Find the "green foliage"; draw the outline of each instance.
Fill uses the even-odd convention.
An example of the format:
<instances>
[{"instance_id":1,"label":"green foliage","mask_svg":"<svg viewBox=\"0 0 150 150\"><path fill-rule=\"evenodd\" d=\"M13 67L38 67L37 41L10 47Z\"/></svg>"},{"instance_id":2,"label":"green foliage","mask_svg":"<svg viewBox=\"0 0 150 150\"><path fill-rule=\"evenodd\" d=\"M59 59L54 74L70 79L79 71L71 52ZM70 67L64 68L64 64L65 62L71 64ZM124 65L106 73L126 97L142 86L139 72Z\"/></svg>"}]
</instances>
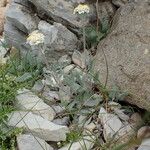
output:
<instances>
[{"instance_id":1,"label":"green foliage","mask_svg":"<svg viewBox=\"0 0 150 150\"><path fill-rule=\"evenodd\" d=\"M115 86L112 88L113 89L109 91L109 99L117 102L119 101L123 101L126 96L128 96L128 93L127 92L123 92L120 90L119 89L117 86Z\"/></svg>"},{"instance_id":2,"label":"green foliage","mask_svg":"<svg viewBox=\"0 0 150 150\"><path fill-rule=\"evenodd\" d=\"M86 40L88 44L89 47L96 46L101 39L105 36L105 33L103 33L99 31L97 33L96 28L97 27L91 26L88 27L87 26L85 30L86 34Z\"/></svg>"},{"instance_id":3,"label":"green foliage","mask_svg":"<svg viewBox=\"0 0 150 150\"><path fill-rule=\"evenodd\" d=\"M7 122L8 114L12 112L15 108L13 106L15 98L16 93L19 86L17 84L14 80L14 79L7 75L7 72L8 66L2 66L0 69L0 143L2 150L12 149L13 145L12 143L14 139L13 132L12 134L10 133L7 134L7 132L9 129L6 122Z\"/></svg>"},{"instance_id":4,"label":"green foliage","mask_svg":"<svg viewBox=\"0 0 150 150\"><path fill-rule=\"evenodd\" d=\"M3 130L0 130L0 149L3 150L16 150L16 135L20 134L22 133L22 129L17 128L13 129L10 130L9 128L5 126L4 128L3 126ZM5 130L5 134L4 132Z\"/></svg>"},{"instance_id":5,"label":"green foliage","mask_svg":"<svg viewBox=\"0 0 150 150\"><path fill-rule=\"evenodd\" d=\"M23 57L21 58L15 57L10 60L9 73L10 73L18 77L19 76L23 75L25 73L31 73L31 74L33 78L39 75L40 73L41 75L43 65L42 64L40 60L39 60L30 53L28 53Z\"/></svg>"},{"instance_id":6,"label":"green foliage","mask_svg":"<svg viewBox=\"0 0 150 150\"><path fill-rule=\"evenodd\" d=\"M21 132L17 129L10 129L7 125L7 123L8 115L13 111L17 109L14 106L15 99L17 92L17 90L23 87L31 87L41 74L42 70L42 65L35 59L30 56L32 55L26 55L26 57L21 59L19 58L13 58L9 61L7 65L0 66L0 143L1 147L0 148L3 150L14 150L15 144L15 135ZM26 79L25 75L26 73L30 73L31 74L31 78L27 80L24 80ZM18 82L18 78L21 77L23 82Z\"/></svg>"},{"instance_id":7,"label":"green foliage","mask_svg":"<svg viewBox=\"0 0 150 150\"><path fill-rule=\"evenodd\" d=\"M82 135L83 137L81 129L77 128L76 127L76 131L75 129L70 131L67 135L66 141L65 141L61 143L60 143L59 147L61 147L69 143L71 143L79 141L81 138L82 140ZM71 148L71 145L70 146Z\"/></svg>"},{"instance_id":8,"label":"green foliage","mask_svg":"<svg viewBox=\"0 0 150 150\"><path fill-rule=\"evenodd\" d=\"M97 27L93 26L92 25L85 28L86 37L86 41L87 41L89 47L96 46L99 42L101 40L105 37L110 27L108 19L106 19L104 18L101 23L101 26L98 27L98 29L97 31Z\"/></svg>"}]
</instances>

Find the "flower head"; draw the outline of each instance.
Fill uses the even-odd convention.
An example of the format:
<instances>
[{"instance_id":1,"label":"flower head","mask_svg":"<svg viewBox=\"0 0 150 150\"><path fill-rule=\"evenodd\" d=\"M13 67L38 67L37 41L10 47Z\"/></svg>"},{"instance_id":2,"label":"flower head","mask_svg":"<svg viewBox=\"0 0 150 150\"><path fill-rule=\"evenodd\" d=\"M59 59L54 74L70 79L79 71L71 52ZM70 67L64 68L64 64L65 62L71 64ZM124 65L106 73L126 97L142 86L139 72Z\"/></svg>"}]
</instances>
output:
<instances>
[{"instance_id":1,"label":"flower head","mask_svg":"<svg viewBox=\"0 0 150 150\"><path fill-rule=\"evenodd\" d=\"M36 45L44 43L44 40L45 36L37 30L34 31L30 34L29 35L27 39L27 43L31 45Z\"/></svg>"},{"instance_id":2,"label":"flower head","mask_svg":"<svg viewBox=\"0 0 150 150\"><path fill-rule=\"evenodd\" d=\"M87 13L87 15L90 11L90 9L88 5L84 4L79 4L74 10L74 14L78 13L79 14L83 14Z\"/></svg>"}]
</instances>

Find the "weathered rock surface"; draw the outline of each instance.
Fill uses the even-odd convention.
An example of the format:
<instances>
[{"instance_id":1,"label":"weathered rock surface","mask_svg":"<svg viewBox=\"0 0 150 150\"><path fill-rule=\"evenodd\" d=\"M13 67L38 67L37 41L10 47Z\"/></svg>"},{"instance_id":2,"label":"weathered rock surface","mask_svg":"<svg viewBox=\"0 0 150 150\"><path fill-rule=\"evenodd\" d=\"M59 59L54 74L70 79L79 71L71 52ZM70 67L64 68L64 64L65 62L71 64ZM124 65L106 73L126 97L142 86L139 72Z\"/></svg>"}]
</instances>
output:
<instances>
[{"instance_id":1,"label":"weathered rock surface","mask_svg":"<svg viewBox=\"0 0 150 150\"><path fill-rule=\"evenodd\" d=\"M79 3L75 0L70 1L66 0L57 0L53 1L47 0L13 0L11 4L9 9L6 14L6 22L4 30L4 34L5 38L10 45L16 48L21 50L21 55L31 50L37 54L39 50L33 50L30 46L26 44L26 39L29 34L33 31L38 29L46 36L44 44L46 46L45 49L46 59L47 57L48 61L58 60L58 58L64 54L72 54L73 50L78 50L80 46L79 42L75 34L80 35L79 31L79 27L81 27L86 23L78 15L73 13L74 9ZM100 2L98 5L100 24L105 20L110 21L115 12L114 6L109 2ZM95 2L87 2L90 8L90 12L87 15L87 19L91 23L96 22L97 16ZM37 56L41 57L38 54Z\"/></svg>"},{"instance_id":2,"label":"weathered rock surface","mask_svg":"<svg viewBox=\"0 0 150 150\"><path fill-rule=\"evenodd\" d=\"M41 18L43 15L47 15L50 19L51 18L56 22L62 23L63 24L67 26L75 27L79 27L83 26L84 23L77 15L73 14L74 9L77 5L77 3L76 1L60 0L51 1L49 0L42 0L44 1L38 0L28 0L31 2L37 7L39 12L43 12L44 13L40 14ZM91 10L88 17L89 19L93 20L93 16L94 16L96 20L96 18L93 13L93 9L91 9Z\"/></svg>"},{"instance_id":3,"label":"weathered rock surface","mask_svg":"<svg viewBox=\"0 0 150 150\"><path fill-rule=\"evenodd\" d=\"M135 3L130 3L119 9L115 17L112 25L112 29L108 36L104 40L99 43L97 53L95 59L96 60L95 65L95 71L99 71L99 76L100 80L103 84L106 82L107 74L106 64L104 55L102 49L103 49L107 58L108 68L108 78L107 87L111 89L114 85L119 87L121 90L126 92L130 94L130 98L126 100L144 109L150 110L150 48L150 24L150 18L149 7L148 2L142 1Z\"/></svg>"},{"instance_id":4,"label":"weathered rock surface","mask_svg":"<svg viewBox=\"0 0 150 150\"><path fill-rule=\"evenodd\" d=\"M117 116L113 114L107 113L105 109L103 108L101 108L99 114L99 116L98 116L101 121L101 122L103 126L103 132L105 140L109 140L109 139L113 138L114 135L118 132L119 132L119 131L123 126L123 124L118 117L119 116Z\"/></svg>"},{"instance_id":5,"label":"weathered rock surface","mask_svg":"<svg viewBox=\"0 0 150 150\"><path fill-rule=\"evenodd\" d=\"M112 3L110 2L112 1L99 1L98 8L98 15L100 22L100 23L104 23L105 21L105 24L110 22L112 19L116 11L116 9Z\"/></svg>"},{"instance_id":6,"label":"weathered rock surface","mask_svg":"<svg viewBox=\"0 0 150 150\"><path fill-rule=\"evenodd\" d=\"M7 49L5 49L3 44L5 44L4 39L0 39L0 66L2 64L6 64L6 63L8 59L9 58L5 56L7 53Z\"/></svg>"},{"instance_id":7,"label":"weathered rock surface","mask_svg":"<svg viewBox=\"0 0 150 150\"><path fill-rule=\"evenodd\" d=\"M23 89L18 91L18 95L16 97L17 102L16 103L17 107L22 110L30 111L44 118L49 120L49 121L53 120L56 114L52 108L48 105L41 99L33 93L30 91L26 89Z\"/></svg>"},{"instance_id":8,"label":"weathered rock surface","mask_svg":"<svg viewBox=\"0 0 150 150\"><path fill-rule=\"evenodd\" d=\"M6 22L4 26L4 35L5 39L10 46L14 46L15 48L19 50L20 49L23 51L28 49L24 46L26 41L26 34L25 34L22 32L21 32L14 26L13 25L10 21L6 20Z\"/></svg>"},{"instance_id":9,"label":"weathered rock surface","mask_svg":"<svg viewBox=\"0 0 150 150\"><path fill-rule=\"evenodd\" d=\"M5 7L7 3L7 0L1 0L0 3L0 7Z\"/></svg>"},{"instance_id":10,"label":"weathered rock surface","mask_svg":"<svg viewBox=\"0 0 150 150\"><path fill-rule=\"evenodd\" d=\"M45 39L44 43L48 50L45 51L46 56L49 61L53 59L54 57L57 60L62 56L66 54L71 54L74 50L78 49L78 40L75 34L74 34L66 28L66 27L59 23L55 23L52 25L44 21L40 21L38 25L38 29L45 35Z\"/></svg>"},{"instance_id":11,"label":"weathered rock surface","mask_svg":"<svg viewBox=\"0 0 150 150\"><path fill-rule=\"evenodd\" d=\"M34 134L33 135L38 137L44 140L49 141L65 141L66 139L66 133L70 132L69 131L68 127L64 126L61 126L53 123L47 120L42 118L42 117L35 115L30 112L16 111L17 112L13 112L9 117L8 121L8 125L14 127L23 128L30 133Z\"/></svg>"},{"instance_id":12,"label":"weathered rock surface","mask_svg":"<svg viewBox=\"0 0 150 150\"><path fill-rule=\"evenodd\" d=\"M0 34L1 36L4 29L5 15L4 16L6 9L6 7L0 7Z\"/></svg>"},{"instance_id":13,"label":"weathered rock surface","mask_svg":"<svg viewBox=\"0 0 150 150\"><path fill-rule=\"evenodd\" d=\"M57 23L55 23L52 25L45 21L40 21L38 15L35 15L34 8L34 7L28 0L24 1L24 2L20 0L21 1L13 1L10 7L6 13L6 24L4 30L5 30L5 34L4 35L7 42L9 44L17 48L17 49L21 49L21 54L24 54L30 50L35 56L39 56L40 58L41 52L40 50L39 52L39 47L35 47L33 48L29 45L26 43L26 39L29 34L38 29L43 33L45 37L44 46L45 54L48 61L58 60L62 55L66 54L70 54L75 50L78 48L78 40L75 34L74 34L61 24Z\"/></svg>"},{"instance_id":14,"label":"weathered rock surface","mask_svg":"<svg viewBox=\"0 0 150 150\"><path fill-rule=\"evenodd\" d=\"M59 149L60 150L83 150L81 149L91 150L94 145L94 141L95 137L93 136L86 136L82 138L84 139L82 140L80 140L80 141L69 144Z\"/></svg>"},{"instance_id":15,"label":"weathered rock surface","mask_svg":"<svg viewBox=\"0 0 150 150\"><path fill-rule=\"evenodd\" d=\"M139 139L150 138L150 126L144 126L140 128L137 133L137 138Z\"/></svg>"},{"instance_id":16,"label":"weathered rock surface","mask_svg":"<svg viewBox=\"0 0 150 150\"><path fill-rule=\"evenodd\" d=\"M150 150L150 139L144 139L141 144L137 150Z\"/></svg>"},{"instance_id":17,"label":"weathered rock surface","mask_svg":"<svg viewBox=\"0 0 150 150\"><path fill-rule=\"evenodd\" d=\"M113 139L115 141L119 142L124 143L128 141L129 137L131 137L134 132L130 125L126 122L121 122L121 121L117 115L110 113L109 113L102 107L100 110L99 114L98 116L102 124L103 128L103 134L106 141L112 140Z\"/></svg>"},{"instance_id":18,"label":"weathered rock surface","mask_svg":"<svg viewBox=\"0 0 150 150\"><path fill-rule=\"evenodd\" d=\"M112 0L112 2L115 6L120 7L125 5L129 0Z\"/></svg>"},{"instance_id":19,"label":"weathered rock surface","mask_svg":"<svg viewBox=\"0 0 150 150\"><path fill-rule=\"evenodd\" d=\"M52 147L43 140L39 138L29 134L25 134L17 136L17 146L19 150L44 150L42 149L47 150L54 150Z\"/></svg>"},{"instance_id":20,"label":"weathered rock surface","mask_svg":"<svg viewBox=\"0 0 150 150\"><path fill-rule=\"evenodd\" d=\"M14 3L12 3L9 8L7 12L6 11L6 16L7 20L11 22L16 28L25 33L29 33L37 29L37 25L39 20L38 17L34 16L29 12L31 11L24 10L23 12L23 9L26 9L22 6Z\"/></svg>"}]
</instances>

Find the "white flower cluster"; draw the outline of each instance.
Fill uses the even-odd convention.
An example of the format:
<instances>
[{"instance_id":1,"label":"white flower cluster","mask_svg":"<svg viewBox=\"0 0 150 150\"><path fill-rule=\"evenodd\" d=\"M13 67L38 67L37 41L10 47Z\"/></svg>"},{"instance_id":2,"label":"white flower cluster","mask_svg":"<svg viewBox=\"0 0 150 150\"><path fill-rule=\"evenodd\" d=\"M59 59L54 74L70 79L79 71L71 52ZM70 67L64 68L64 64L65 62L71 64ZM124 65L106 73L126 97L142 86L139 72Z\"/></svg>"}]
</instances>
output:
<instances>
[{"instance_id":1,"label":"white flower cluster","mask_svg":"<svg viewBox=\"0 0 150 150\"><path fill-rule=\"evenodd\" d=\"M87 15L90 11L90 9L88 5L84 4L79 4L74 10L74 14L78 13L79 14L83 14L87 13Z\"/></svg>"},{"instance_id":2,"label":"white flower cluster","mask_svg":"<svg viewBox=\"0 0 150 150\"><path fill-rule=\"evenodd\" d=\"M37 30L34 31L30 34L29 35L27 39L27 43L31 45L38 45L44 43L45 36Z\"/></svg>"}]
</instances>

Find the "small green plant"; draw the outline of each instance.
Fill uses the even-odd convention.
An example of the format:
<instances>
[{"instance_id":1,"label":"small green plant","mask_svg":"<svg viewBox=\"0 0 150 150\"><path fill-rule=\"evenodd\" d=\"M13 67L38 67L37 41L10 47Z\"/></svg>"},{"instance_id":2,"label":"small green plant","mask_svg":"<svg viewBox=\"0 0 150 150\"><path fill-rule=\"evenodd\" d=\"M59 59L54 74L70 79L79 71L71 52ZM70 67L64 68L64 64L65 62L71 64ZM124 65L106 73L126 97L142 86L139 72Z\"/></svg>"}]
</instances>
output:
<instances>
[{"instance_id":1,"label":"small green plant","mask_svg":"<svg viewBox=\"0 0 150 150\"><path fill-rule=\"evenodd\" d=\"M16 145L16 135L20 133L22 131L19 129L10 129L7 125L7 121L8 117L11 112L16 110L15 106L14 106L16 94L17 94L17 90L21 88L26 87L30 88L39 77L40 79L40 77L42 73L42 64L35 59L30 55L27 54L26 57L25 57L21 59L17 57L13 58L5 65L1 65L0 68L0 149L5 150L14 150ZM23 80L23 82L19 82L16 79L24 75L25 73L29 73L31 74L31 78L27 80Z\"/></svg>"},{"instance_id":2,"label":"small green plant","mask_svg":"<svg viewBox=\"0 0 150 150\"><path fill-rule=\"evenodd\" d=\"M14 81L14 79L7 75L7 72L8 66L1 66L0 71L0 142L1 148L2 150L13 149L14 145L13 143L14 138L14 134L15 130L11 131L13 132L7 133L7 132L9 129L8 125L7 127L7 122L8 114L15 110L15 108L13 106L15 100L15 96L18 88L19 88L18 84Z\"/></svg>"},{"instance_id":3,"label":"small green plant","mask_svg":"<svg viewBox=\"0 0 150 150\"><path fill-rule=\"evenodd\" d=\"M93 25L87 26L85 29L86 40L88 44L89 49L90 47L94 47L97 46L97 45L99 42L101 40L106 37L106 36L108 32L110 27L109 23L107 19L103 19L100 26L97 27Z\"/></svg>"},{"instance_id":4,"label":"small green plant","mask_svg":"<svg viewBox=\"0 0 150 150\"><path fill-rule=\"evenodd\" d=\"M119 101L123 101L126 96L128 96L128 93L127 92L123 92L116 86L114 86L109 92L109 98L110 100L118 102Z\"/></svg>"},{"instance_id":5,"label":"small green plant","mask_svg":"<svg viewBox=\"0 0 150 150\"><path fill-rule=\"evenodd\" d=\"M42 71L43 65L41 61L40 61L30 53L27 53L24 57L20 58L22 57L14 57L10 60L9 64L8 73L16 77L16 81L22 83L20 82L24 82L28 81L32 84L42 75Z\"/></svg>"},{"instance_id":6,"label":"small green plant","mask_svg":"<svg viewBox=\"0 0 150 150\"><path fill-rule=\"evenodd\" d=\"M67 136L66 141L60 143L59 146L60 147L61 147L69 143L71 143L79 141L81 138L82 140L82 135L83 137L81 129L77 128L72 130L71 129L70 133L67 134ZM71 144L70 147L71 149Z\"/></svg>"}]
</instances>

